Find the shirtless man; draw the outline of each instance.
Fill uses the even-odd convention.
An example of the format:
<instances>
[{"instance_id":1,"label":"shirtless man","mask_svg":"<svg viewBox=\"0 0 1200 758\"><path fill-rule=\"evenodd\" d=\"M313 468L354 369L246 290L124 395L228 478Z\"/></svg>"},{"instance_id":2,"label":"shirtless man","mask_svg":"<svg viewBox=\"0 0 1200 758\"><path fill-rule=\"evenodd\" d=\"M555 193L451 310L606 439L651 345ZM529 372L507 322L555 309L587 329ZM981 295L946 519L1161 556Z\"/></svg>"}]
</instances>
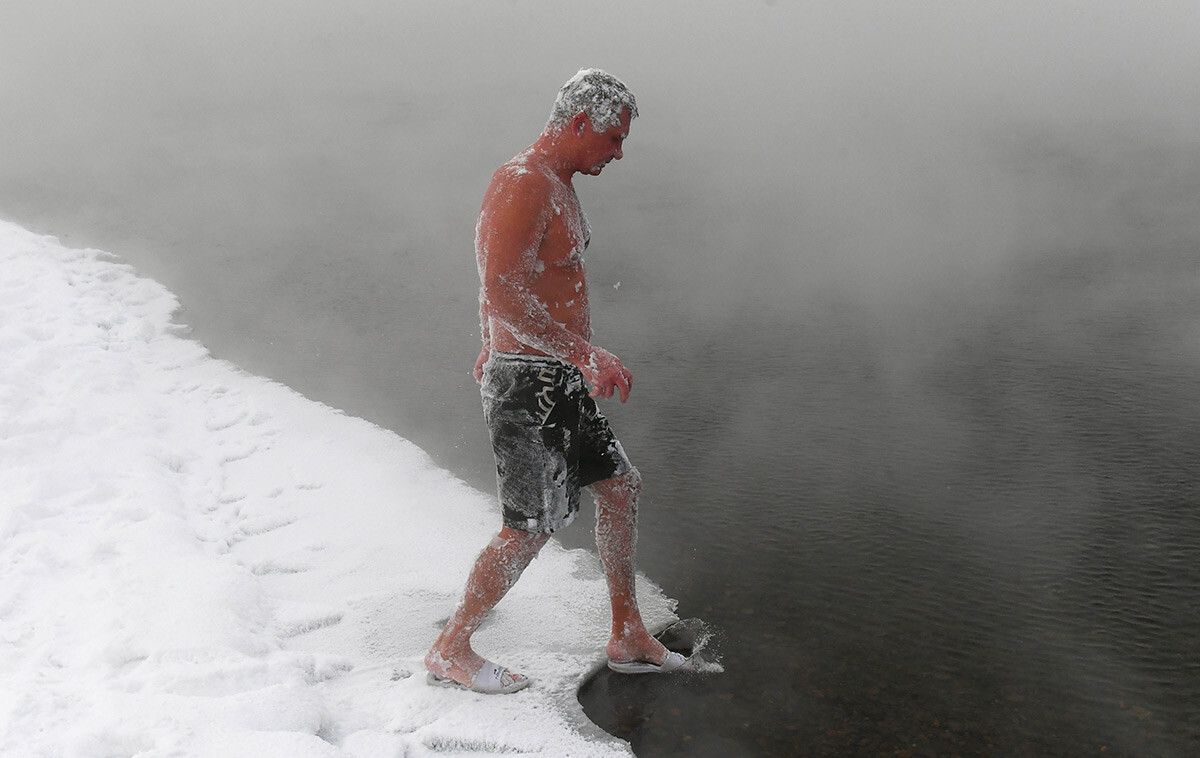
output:
<instances>
[{"instance_id":1,"label":"shirtless man","mask_svg":"<svg viewBox=\"0 0 1200 758\"><path fill-rule=\"evenodd\" d=\"M666 650L646 629L636 604L634 559L637 501L642 481L595 404L595 398L628 397L633 376L614 355L592 343L583 254L591 235L571 181L577 172L597 176L610 161L622 158L622 145L637 110L634 96L620 80L598 69L581 70L560 91L548 123L537 141L496 171L484 199L476 234L476 254L481 283L480 310L483 347L475 366L496 458L504 526L479 556L469 576L463 599L425 658L430 683L464 687L483 693L512 693L529 685L529 678L486 660L472 649L469 639L489 611L499 602L553 533L571 521L578 511L580 487L590 487L596 503L598 551L605 570L612 608L612 632L606 648L610 668L625 673L670 672L685 664L683 656Z\"/></svg>"}]
</instances>

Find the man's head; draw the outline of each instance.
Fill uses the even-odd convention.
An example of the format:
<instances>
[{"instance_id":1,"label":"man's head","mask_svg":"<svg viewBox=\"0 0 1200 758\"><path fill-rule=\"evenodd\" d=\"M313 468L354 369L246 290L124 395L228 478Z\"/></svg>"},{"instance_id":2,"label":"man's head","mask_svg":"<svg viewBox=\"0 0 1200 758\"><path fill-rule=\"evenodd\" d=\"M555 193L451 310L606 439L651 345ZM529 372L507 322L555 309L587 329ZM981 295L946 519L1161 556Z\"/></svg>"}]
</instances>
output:
<instances>
[{"instance_id":1,"label":"man's head","mask_svg":"<svg viewBox=\"0 0 1200 758\"><path fill-rule=\"evenodd\" d=\"M620 125L622 111L628 110L630 118L636 117L638 113L634 95L621 80L601 69L582 69L561 88L547 124L547 130L552 133L558 133L567 126L573 117L580 113L586 114L595 132L604 132Z\"/></svg>"}]
</instances>

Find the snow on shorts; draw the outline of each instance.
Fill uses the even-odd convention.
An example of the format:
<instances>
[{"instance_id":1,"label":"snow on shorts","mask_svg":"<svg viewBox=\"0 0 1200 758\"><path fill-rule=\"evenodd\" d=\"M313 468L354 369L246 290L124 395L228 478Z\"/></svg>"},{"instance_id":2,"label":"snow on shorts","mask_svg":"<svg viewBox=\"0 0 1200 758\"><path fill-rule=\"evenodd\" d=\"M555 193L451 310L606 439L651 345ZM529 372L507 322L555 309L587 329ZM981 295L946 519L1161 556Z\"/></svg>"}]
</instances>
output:
<instances>
[{"instance_id":1,"label":"snow on shorts","mask_svg":"<svg viewBox=\"0 0 1200 758\"><path fill-rule=\"evenodd\" d=\"M482 402L496 460L499 497L505 526L527 532L550 533L571 522L578 513L580 489L596 482L622 475L633 469L608 422L586 390L581 372L574 366L553 358L493 352L485 365L481 389Z\"/></svg>"}]
</instances>

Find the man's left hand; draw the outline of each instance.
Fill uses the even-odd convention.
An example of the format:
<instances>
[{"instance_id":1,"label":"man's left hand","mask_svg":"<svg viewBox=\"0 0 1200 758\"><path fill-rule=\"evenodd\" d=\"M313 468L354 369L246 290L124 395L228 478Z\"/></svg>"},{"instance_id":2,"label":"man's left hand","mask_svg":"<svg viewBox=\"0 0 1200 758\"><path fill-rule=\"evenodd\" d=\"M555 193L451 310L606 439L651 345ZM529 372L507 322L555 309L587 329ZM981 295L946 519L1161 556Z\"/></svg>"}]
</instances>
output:
<instances>
[{"instance_id":1,"label":"man's left hand","mask_svg":"<svg viewBox=\"0 0 1200 758\"><path fill-rule=\"evenodd\" d=\"M626 401L632 389L632 375L616 356L606 350L593 346L588 358L580 367L585 378L592 387L589 395L594 398L598 397L611 398L615 392L619 394L622 404Z\"/></svg>"}]
</instances>

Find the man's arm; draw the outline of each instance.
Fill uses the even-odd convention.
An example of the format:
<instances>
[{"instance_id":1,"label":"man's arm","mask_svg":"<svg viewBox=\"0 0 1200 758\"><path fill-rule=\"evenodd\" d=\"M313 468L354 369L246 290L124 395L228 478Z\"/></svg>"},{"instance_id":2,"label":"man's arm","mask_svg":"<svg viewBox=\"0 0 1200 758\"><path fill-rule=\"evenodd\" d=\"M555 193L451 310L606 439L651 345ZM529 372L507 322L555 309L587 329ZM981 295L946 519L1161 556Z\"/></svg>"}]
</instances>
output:
<instances>
[{"instance_id":1,"label":"man's arm","mask_svg":"<svg viewBox=\"0 0 1200 758\"><path fill-rule=\"evenodd\" d=\"M484 300L481 306L491 318L497 320L521 343L577 366L592 387L591 396L611 397L617 391L624 403L631 388L632 376L616 357L569 330L553 319L546 307L532 291L537 253L543 241L551 211L546 180L534 173L517 176L498 177L488 192L480 225L480 238Z\"/></svg>"}]
</instances>

